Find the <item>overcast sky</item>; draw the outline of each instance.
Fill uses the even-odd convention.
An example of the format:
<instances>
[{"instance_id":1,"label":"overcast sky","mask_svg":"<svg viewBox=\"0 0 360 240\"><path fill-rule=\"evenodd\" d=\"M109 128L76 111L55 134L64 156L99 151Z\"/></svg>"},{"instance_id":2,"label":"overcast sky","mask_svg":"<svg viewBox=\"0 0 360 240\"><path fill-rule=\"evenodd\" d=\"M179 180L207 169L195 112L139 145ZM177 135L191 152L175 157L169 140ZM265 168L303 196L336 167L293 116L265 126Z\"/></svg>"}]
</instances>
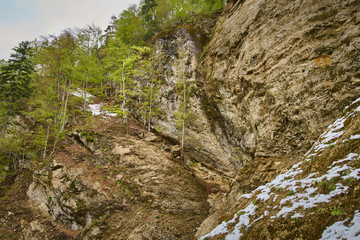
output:
<instances>
[{"instance_id":1,"label":"overcast sky","mask_svg":"<svg viewBox=\"0 0 360 240\"><path fill-rule=\"evenodd\" d=\"M17 46L19 42L28 40L30 41L42 35L56 34L57 35L64 29L69 28L80 27L80 28L93 23L104 30L107 26L112 15L118 16L123 10L127 9L130 4L139 4L140 0L0 0L0 59L7 59L13 47Z\"/></svg>"}]
</instances>

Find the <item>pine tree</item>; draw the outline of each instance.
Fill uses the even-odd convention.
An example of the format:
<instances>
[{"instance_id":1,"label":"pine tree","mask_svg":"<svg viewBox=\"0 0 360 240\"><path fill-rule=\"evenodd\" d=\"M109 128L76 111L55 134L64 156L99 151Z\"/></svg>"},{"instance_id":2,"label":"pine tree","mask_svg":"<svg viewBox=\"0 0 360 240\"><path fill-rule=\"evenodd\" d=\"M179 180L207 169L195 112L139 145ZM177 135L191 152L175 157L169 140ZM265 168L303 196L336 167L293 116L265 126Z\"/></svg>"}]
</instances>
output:
<instances>
[{"instance_id":1,"label":"pine tree","mask_svg":"<svg viewBox=\"0 0 360 240\"><path fill-rule=\"evenodd\" d=\"M20 43L18 47L13 48L14 52L10 57L7 63L1 67L0 78L0 98L2 103L2 107L7 108L4 110L5 116L1 137L1 139L5 137L7 127L9 122L9 118L16 113L17 109L17 104L20 99L27 97L29 97L32 91L31 84L31 75L34 69L32 62L31 63L32 51L31 43L27 41Z\"/></svg>"}]
</instances>

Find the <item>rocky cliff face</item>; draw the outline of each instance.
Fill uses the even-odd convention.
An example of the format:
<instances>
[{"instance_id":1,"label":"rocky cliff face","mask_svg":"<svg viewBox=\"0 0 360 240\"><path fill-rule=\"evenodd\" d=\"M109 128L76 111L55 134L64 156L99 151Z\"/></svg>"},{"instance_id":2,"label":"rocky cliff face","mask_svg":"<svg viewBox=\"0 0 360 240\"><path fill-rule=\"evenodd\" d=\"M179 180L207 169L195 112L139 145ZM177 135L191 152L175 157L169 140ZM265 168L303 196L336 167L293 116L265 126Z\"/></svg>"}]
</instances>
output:
<instances>
[{"instance_id":1,"label":"rocky cliff face","mask_svg":"<svg viewBox=\"0 0 360 240\"><path fill-rule=\"evenodd\" d=\"M239 172L229 198L222 208L205 221L199 231L198 237L217 227L208 237L223 239L226 235L217 235L222 231L230 233L227 238L236 239L245 234L251 238L269 238L275 234L279 239L320 237L326 225L336 220L331 218L326 224L318 222L319 218L302 218L303 214L291 218L302 219L294 225L288 220L278 220L280 213L272 217L271 210L263 210L263 215L251 214L251 205L242 205L241 195L252 192L259 186L269 182L277 175L276 171L287 168L293 161L302 159L304 154L331 122L342 114L344 107L359 96L360 84L359 68L360 40L360 32L358 26L360 19L358 1L259 1L231 1L217 24L214 35L207 49L207 57L202 65L203 93L208 104L202 104L209 120L221 128L230 146L240 149L239 160L246 165ZM332 153L325 153L329 158L329 165L334 164L331 160L346 159L350 154L355 154L352 160L356 160L359 150L356 145L344 153L338 148ZM229 213L234 219L227 223L226 231L218 225ZM299 171L313 172L321 171L319 164L308 169L303 168ZM358 207L349 202L347 213L352 216ZM355 185L345 194L350 200L359 185ZM295 201L287 204L289 209L293 206L310 210ZM246 224L247 220L239 215L248 213L256 218L250 218L250 225ZM266 202L263 196L257 195L253 203ZM324 211L329 211L339 206L323 205ZM307 228L312 228L314 236L306 235ZM230 214L241 208L245 207L235 216ZM273 223L265 224L266 220L270 216ZM290 188L288 197L294 194ZM279 223L278 228L269 226ZM339 154L336 159L331 159L335 154ZM270 209L276 205L269 203ZM290 200L282 200L282 204ZM216 108L216 114L212 113ZM339 203L339 199L333 201Z\"/></svg>"},{"instance_id":2,"label":"rocky cliff face","mask_svg":"<svg viewBox=\"0 0 360 240\"><path fill-rule=\"evenodd\" d=\"M210 43L204 50L201 38L207 31L197 29L180 28L168 35L158 38L156 43L157 51L163 54L163 68L165 73L165 84L161 88L159 101L162 105L162 119L155 121L155 125L163 134L179 140L180 133L176 128L174 113L180 106L176 85L179 79L176 75L179 53L182 48L187 51L186 62L187 81L195 83L196 87L191 97L190 111L196 115L196 119L187 127L187 156L190 161L200 162L212 172L230 179L235 177L238 169L254 159L267 158L277 162L293 161L307 151L325 128L358 93L360 84L359 73L359 30L357 26L360 20L357 1L293 1L286 3L275 1L270 2L259 0L255 1L230 1L224 12L218 21Z\"/></svg>"},{"instance_id":3,"label":"rocky cliff face","mask_svg":"<svg viewBox=\"0 0 360 240\"><path fill-rule=\"evenodd\" d=\"M360 98L345 107L345 113L331 124L299 162L293 165L291 169L279 175L273 180L245 193L241 182L236 182L231 192L222 207L203 222L197 233L200 239L238 239L243 238L266 239L319 239L358 239L360 232L359 227L360 221L359 214L360 202L358 201L360 173L360 140L359 129L360 119L359 115L360 109Z\"/></svg>"},{"instance_id":4,"label":"rocky cliff face","mask_svg":"<svg viewBox=\"0 0 360 240\"><path fill-rule=\"evenodd\" d=\"M346 104L357 97L360 85L359 66L359 6L358 1L257 1L233 1L219 20L213 38L207 49L207 58L202 67L205 92L211 107L217 109L217 113L223 120L221 127L231 145L238 147L242 152L250 155L252 160L257 157L295 158L308 149L324 129L339 114ZM240 162L247 159L240 157Z\"/></svg>"},{"instance_id":5,"label":"rocky cliff face","mask_svg":"<svg viewBox=\"0 0 360 240\"><path fill-rule=\"evenodd\" d=\"M198 88L200 64L204 57L202 55L204 48L213 29L214 22L192 25L180 26L170 31L159 36L155 42L156 52L159 59L158 67L163 74L160 77L161 82L159 88L157 100L156 98L159 114L159 118L153 120L153 128L158 131L161 135L171 139L174 143L179 143L181 138L181 128L178 128L176 123L179 119L176 115L179 113L182 102L181 89L179 85L185 80L187 87L192 89L189 95L187 110L191 120L186 124L185 135L185 164L192 169L193 173L202 183L206 188L209 193L228 192L230 180L236 176L236 170L237 162L230 160L232 159L230 147L226 143L226 139L221 139L222 132L220 128L214 130L207 116L201 107L203 100Z\"/></svg>"},{"instance_id":6,"label":"rocky cliff face","mask_svg":"<svg viewBox=\"0 0 360 240\"><path fill-rule=\"evenodd\" d=\"M173 113L179 106L175 85L177 80L173 63L179 60L179 49L183 48L188 49L187 63L188 81L196 82L196 89L191 97L190 111L196 113L197 119L187 129L187 161L200 162L201 167L212 174L228 180L225 185L235 179L236 183L232 187L232 192L238 196L272 180L279 174L301 159L329 124L342 114L344 107L359 96L360 84L359 64L360 44L360 31L358 27L360 20L358 1L266 1L260 0L250 1L230 1L218 21L211 41L200 55L196 38L184 29L172 35L173 40L169 42L170 37L158 39L157 49L164 52L170 69L166 86L161 97L167 118L156 122L164 134L179 140L179 135L175 128ZM236 197L231 201L227 201L222 210L215 213L212 224L206 223L199 233L204 233L216 224L232 206L237 206ZM201 170L199 175L206 184L214 183ZM165 51L170 46L171 51Z\"/></svg>"}]
</instances>

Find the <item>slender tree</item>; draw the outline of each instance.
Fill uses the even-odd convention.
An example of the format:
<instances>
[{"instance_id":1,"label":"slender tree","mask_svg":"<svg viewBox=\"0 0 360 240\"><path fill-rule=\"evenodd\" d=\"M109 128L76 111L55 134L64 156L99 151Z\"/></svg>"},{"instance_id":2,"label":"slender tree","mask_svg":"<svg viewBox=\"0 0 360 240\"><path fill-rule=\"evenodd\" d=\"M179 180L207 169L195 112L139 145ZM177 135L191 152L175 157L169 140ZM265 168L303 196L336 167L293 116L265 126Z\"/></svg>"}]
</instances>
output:
<instances>
[{"instance_id":1,"label":"slender tree","mask_svg":"<svg viewBox=\"0 0 360 240\"><path fill-rule=\"evenodd\" d=\"M185 70L186 64L185 66L186 61L187 53L183 48L179 52L179 60L177 68L175 74L178 79L178 83L179 95L182 96L181 101L180 107L177 113L175 113L175 114L177 118L177 124L181 129L181 141L180 145L181 151L181 157L184 158L184 149L185 139L186 117L186 113L188 90L185 74L186 68Z\"/></svg>"},{"instance_id":2,"label":"slender tree","mask_svg":"<svg viewBox=\"0 0 360 240\"><path fill-rule=\"evenodd\" d=\"M80 79L83 91L83 111L85 112L86 108L87 96L88 87L89 83L96 83L101 77L96 69L98 64L97 57L97 52L100 46L101 42L101 34L102 32L100 28L94 25L89 25L84 28L76 30L76 36L77 50L76 52L78 61L77 68L78 76Z\"/></svg>"}]
</instances>

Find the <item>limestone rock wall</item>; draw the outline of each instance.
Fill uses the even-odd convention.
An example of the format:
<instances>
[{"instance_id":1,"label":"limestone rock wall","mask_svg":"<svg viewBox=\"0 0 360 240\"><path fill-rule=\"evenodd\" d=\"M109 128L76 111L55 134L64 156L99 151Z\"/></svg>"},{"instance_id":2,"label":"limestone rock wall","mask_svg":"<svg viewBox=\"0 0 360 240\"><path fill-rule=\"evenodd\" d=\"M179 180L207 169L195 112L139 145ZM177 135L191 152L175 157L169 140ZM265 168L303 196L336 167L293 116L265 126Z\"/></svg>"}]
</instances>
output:
<instances>
[{"instance_id":1,"label":"limestone rock wall","mask_svg":"<svg viewBox=\"0 0 360 240\"><path fill-rule=\"evenodd\" d=\"M234 179L240 169L254 159L267 158L271 161L290 162L294 161L308 149L331 121L340 114L343 107L357 96L360 89L359 56L360 41L359 34L359 5L357 1L272 1L256 0L254 1L229 1L214 30L200 26L181 26L157 38L155 45L160 61L157 67L163 74L158 99L159 119L154 120L154 129L172 139L179 141L181 136L180 130L176 126L176 115L181 103L178 84L181 79L179 75L181 61L185 61L185 76L187 83L193 87L188 112L196 116L186 128L185 153L190 163L200 163L203 169L201 178L211 184L205 175L209 174L218 179L223 178ZM210 35L211 40L208 46L206 40ZM181 51L186 51L185 57L181 57Z\"/></svg>"},{"instance_id":2,"label":"limestone rock wall","mask_svg":"<svg viewBox=\"0 0 360 240\"><path fill-rule=\"evenodd\" d=\"M181 83L185 80L188 89L192 89L189 95L186 113L191 117L186 125L185 138L185 163L192 168L194 173L206 185L210 192L218 192L216 191L228 192L228 187L229 179L235 177L236 173L237 163L232 160L231 150L219 128L213 131L211 124L201 106L203 101L198 85L201 80L199 76L200 64L204 59L202 54L212 30L211 24L204 24L199 26L189 25L182 25L169 32L159 36L155 42L156 53L158 57L157 69L162 74L158 77L160 81L156 106L158 106L158 117L153 120L153 127L157 132L175 142L179 143L181 138L181 129L178 125L179 118L177 115L181 112L182 96L182 87Z\"/></svg>"},{"instance_id":3,"label":"limestone rock wall","mask_svg":"<svg viewBox=\"0 0 360 240\"><path fill-rule=\"evenodd\" d=\"M318 1L309 0L283 1L247 0L249 1L231 1L216 26L214 35L207 49L206 59L202 67L204 84L202 93L207 99L203 105L209 119L215 114L222 122L212 121L220 127L230 144L244 153L250 154L251 158L260 157L294 158L308 149L328 124L340 113L342 108L357 96L360 89L360 57L359 2L351 0L345 1L340 0ZM240 161L246 160L240 154Z\"/></svg>"}]
</instances>

